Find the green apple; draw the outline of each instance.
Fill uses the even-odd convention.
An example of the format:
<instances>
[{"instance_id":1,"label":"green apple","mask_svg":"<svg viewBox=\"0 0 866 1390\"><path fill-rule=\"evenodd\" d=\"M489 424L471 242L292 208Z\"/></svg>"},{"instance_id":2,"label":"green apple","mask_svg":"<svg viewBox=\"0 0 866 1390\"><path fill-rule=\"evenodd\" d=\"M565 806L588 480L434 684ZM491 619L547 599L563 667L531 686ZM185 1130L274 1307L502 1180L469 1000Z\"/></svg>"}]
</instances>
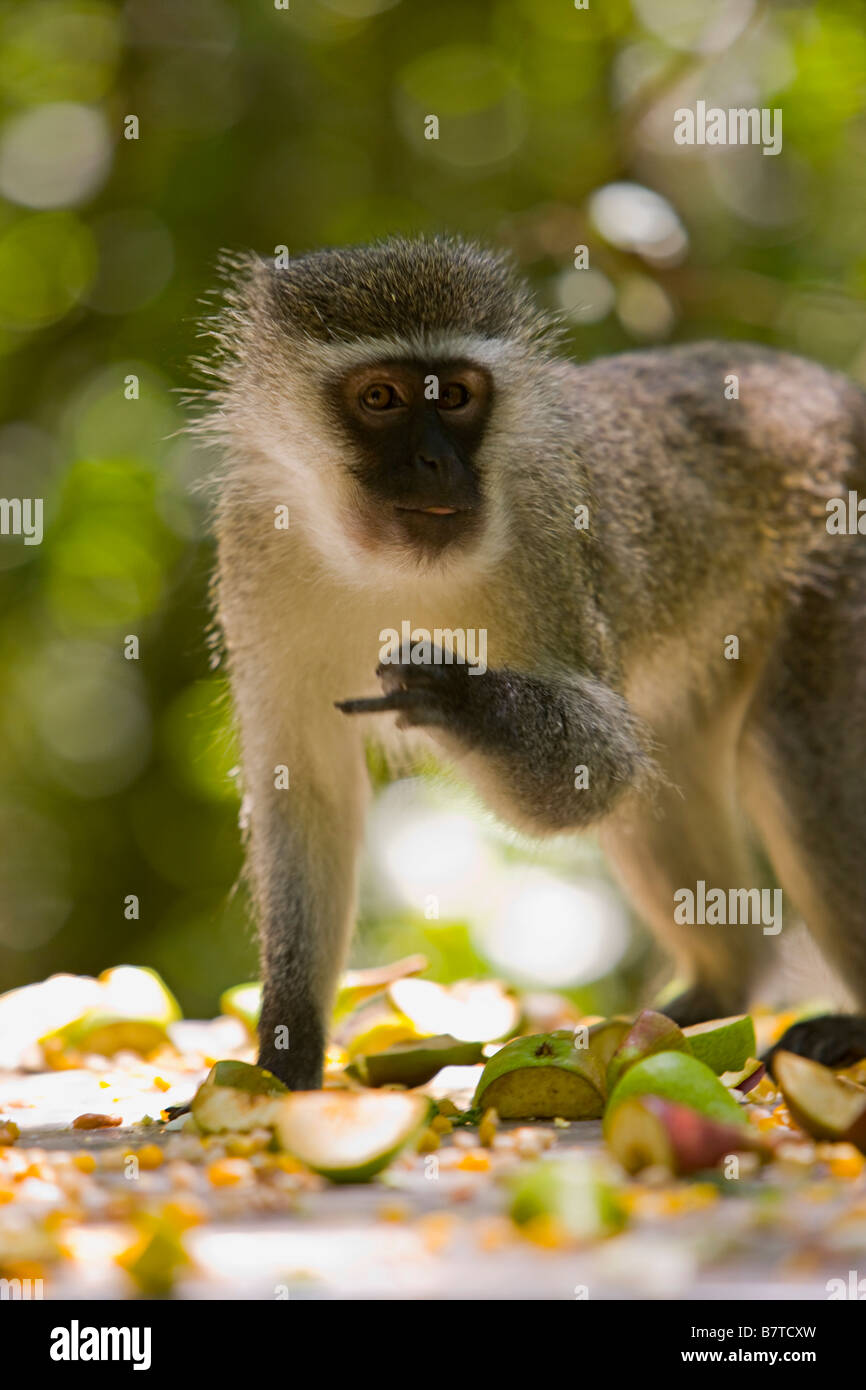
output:
<instances>
[{"instance_id":1,"label":"green apple","mask_svg":"<svg viewBox=\"0 0 866 1390\"><path fill-rule=\"evenodd\" d=\"M588 1029L587 1045L596 1057L605 1074L611 1058L631 1029L633 1020L625 1017L614 1016L591 1025Z\"/></svg>"},{"instance_id":2,"label":"green apple","mask_svg":"<svg viewBox=\"0 0 866 1390\"><path fill-rule=\"evenodd\" d=\"M245 1132L252 1129L274 1127L278 1101L289 1094L287 1087L268 1071L241 1061L228 1060L217 1063L197 1091L191 1104L192 1114L199 1129L207 1134L226 1131Z\"/></svg>"},{"instance_id":3,"label":"green apple","mask_svg":"<svg viewBox=\"0 0 866 1390\"><path fill-rule=\"evenodd\" d=\"M678 1025L661 1013L645 1009L637 1017L612 1056L608 1065L606 1076L607 1091L612 1092L620 1079L631 1066L643 1058L660 1052L675 1051L690 1052L689 1045Z\"/></svg>"},{"instance_id":4,"label":"green apple","mask_svg":"<svg viewBox=\"0 0 866 1390\"><path fill-rule=\"evenodd\" d=\"M419 974L428 968L429 961L423 955L417 954L403 958L386 966L345 971L340 978L333 1014L334 1024L338 1022L366 1000L385 990L389 985L405 977Z\"/></svg>"},{"instance_id":5,"label":"green apple","mask_svg":"<svg viewBox=\"0 0 866 1390\"><path fill-rule=\"evenodd\" d=\"M679 1177L713 1167L728 1155L749 1150L763 1151L767 1147L759 1135L748 1126L718 1122L691 1108L655 1094L645 1094L622 1100L616 1107L607 1130L607 1141L613 1154L628 1172L634 1174L647 1167L662 1167Z\"/></svg>"},{"instance_id":6,"label":"green apple","mask_svg":"<svg viewBox=\"0 0 866 1390\"><path fill-rule=\"evenodd\" d=\"M618 1106L624 1101L636 1096L655 1095L690 1107L711 1120L736 1125L745 1125L746 1121L737 1102L711 1069L698 1059L684 1052L660 1052L634 1063L622 1077L609 1098L604 1117L604 1132L607 1139Z\"/></svg>"},{"instance_id":7,"label":"green apple","mask_svg":"<svg viewBox=\"0 0 866 1390\"><path fill-rule=\"evenodd\" d=\"M473 1107L495 1108L502 1119L546 1118L583 1119L600 1118L604 1104L604 1075L600 1063L589 1048L575 1048L572 1030L558 1030L553 1032L514 1039L497 1051L484 1068L475 1093Z\"/></svg>"},{"instance_id":8,"label":"green apple","mask_svg":"<svg viewBox=\"0 0 866 1390\"><path fill-rule=\"evenodd\" d=\"M866 1154L866 1089L814 1061L786 1051L774 1054L772 1065L775 1076L793 1118L808 1133L817 1139L851 1143Z\"/></svg>"},{"instance_id":9,"label":"green apple","mask_svg":"<svg viewBox=\"0 0 866 1390\"><path fill-rule=\"evenodd\" d=\"M412 1023L418 1035L437 1035L447 1033L461 1041L492 1042L511 1036L519 1025L520 1005L516 998L495 980L479 981L465 980L446 986L426 980L402 979L389 986L388 995L394 1008Z\"/></svg>"},{"instance_id":10,"label":"green apple","mask_svg":"<svg viewBox=\"0 0 866 1390\"><path fill-rule=\"evenodd\" d=\"M146 967L120 966L103 972L97 979L98 995L95 1003L82 1014L59 1029L40 1039L45 1055L69 1052L88 1052L111 1056L124 1049L146 1055L171 1042L166 1026L182 1017L178 1003L156 972Z\"/></svg>"},{"instance_id":11,"label":"green apple","mask_svg":"<svg viewBox=\"0 0 866 1390\"><path fill-rule=\"evenodd\" d=\"M354 1078L371 1087L393 1084L400 1084L410 1088L420 1086L436 1075L443 1067L451 1065L471 1065L482 1060L482 1044L475 1042L461 1042L446 1034L419 1040L397 1043L378 1053L356 1055L346 1070Z\"/></svg>"},{"instance_id":12,"label":"green apple","mask_svg":"<svg viewBox=\"0 0 866 1390\"><path fill-rule=\"evenodd\" d=\"M574 1241L591 1240L615 1233L625 1225L626 1216L615 1189L596 1160L580 1153L564 1158L543 1159L518 1171L510 1180L511 1193L510 1216L517 1226L525 1226L540 1219L550 1219L565 1236Z\"/></svg>"},{"instance_id":13,"label":"green apple","mask_svg":"<svg viewBox=\"0 0 866 1390\"><path fill-rule=\"evenodd\" d=\"M693 1055L710 1067L717 1074L741 1070L748 1059L754 1056L756 1049L756 1041L754 1025L750 1015L738 1015L692 1025L683 1029L683 1033L690 1045Z\"/></svg>"},{"instance_id":14,"label":"green apple","mask_svg":"<svg viewBox=\"0 0 866 1390\"><path fill-rule=\"evenodd\" d=\"M336 1183L365 1182L389 1165L409 1143L420 1134L431 1113L431 1101L422 1095L393 1091L375 1091L356 1093L344 1091L292 1092L278 1103L275 1131L280 1146L310 1168Z\"/></svg>"}]
</instances>

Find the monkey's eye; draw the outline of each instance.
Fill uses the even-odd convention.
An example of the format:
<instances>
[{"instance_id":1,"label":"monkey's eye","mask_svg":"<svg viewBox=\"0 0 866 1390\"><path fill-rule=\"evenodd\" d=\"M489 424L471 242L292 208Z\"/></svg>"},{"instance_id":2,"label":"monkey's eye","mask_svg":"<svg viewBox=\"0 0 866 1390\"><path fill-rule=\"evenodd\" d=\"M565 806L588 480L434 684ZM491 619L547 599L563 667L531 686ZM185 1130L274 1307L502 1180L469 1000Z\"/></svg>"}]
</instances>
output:
<instances>
[{"instance_id":1,"label":"monkey's eye","mask_svg":"<svg viewBox=\"0 0 866 1390\"><path fill-rule=\"evenodd\" d=\"M395 389L387 383L372 383L362 393L360 399L362 406L366 409L372 411L382 411L390 409L402 403Z\"/></svg>"},{"instance_id":2,"label":"monkey's eye","mask_svg":"<svg viewBox=\"0 0 866 1390\"><path fill-rule=\"evenodd\" d=\"M441 389L438 401L438 408L446 410L459 409L467 404L470 398L470 393L466 386L459 382L452 382L447 384Z\"/></svg>"}]
</instances>

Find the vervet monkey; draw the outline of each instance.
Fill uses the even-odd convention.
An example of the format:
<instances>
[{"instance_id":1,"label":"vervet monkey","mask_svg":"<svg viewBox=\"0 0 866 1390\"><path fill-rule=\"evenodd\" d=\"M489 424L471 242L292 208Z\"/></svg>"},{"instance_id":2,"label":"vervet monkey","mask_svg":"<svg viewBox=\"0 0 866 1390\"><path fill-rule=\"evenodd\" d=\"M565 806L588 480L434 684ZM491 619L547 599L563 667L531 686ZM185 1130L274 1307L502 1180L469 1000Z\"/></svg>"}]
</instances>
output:
<instances>
[{"instance_id":1,"label":"vervet monkey","mask_svg":"<svg viewBox=\"0 0 866 1390\"><path fill-rule=\"evenodd\" d=\"M766 882L754 851L758 843L782 886L787 911L798 911L863 1006L866 996L866 540L827 530L827 502L866 491L866 398L845 378L808 361L746 343L694 343L574 364L558 356L557 331L501 257L456 240L398 240L306 255L281 268L252 258L235 263L217 326L209 427L225 451L219 482L217 598L237 716L249 820L249 870L260 932L264 988L259 1061L294 1089L319 1086L331 999L353 928L357 855L368 797L364 738L428 739L507 823L538 837L595 826L631 900L691 984L665 1011L683 1025L743 1009L773 939L760 924L680 924L674 898L679 889L749 890ZM443 651L378 666L383 632L408 621L416 628L486 632L487 670L445 660ZM831 1062L866 1052L864 1020L839 1015L798 1025L797 1049Z\"/></svg>"}]
</instances>

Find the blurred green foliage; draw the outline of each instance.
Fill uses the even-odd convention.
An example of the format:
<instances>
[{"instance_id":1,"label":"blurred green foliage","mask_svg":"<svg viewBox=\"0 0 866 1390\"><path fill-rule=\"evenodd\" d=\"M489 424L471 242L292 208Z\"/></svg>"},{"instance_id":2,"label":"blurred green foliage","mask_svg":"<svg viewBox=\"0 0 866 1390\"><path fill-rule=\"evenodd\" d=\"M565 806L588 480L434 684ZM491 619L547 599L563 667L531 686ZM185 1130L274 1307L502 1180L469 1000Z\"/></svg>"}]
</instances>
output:
<instances>
[{"instance_id":1,"label":"blurred green foliage","mask_svg":"<svg viewBox=\"0 0 866 1390\"><path fill-rule=\"evenodd\" d=\"M512 248L544 300L562 309L580 357L671 339L744 336L786 346L866 378L866 34L861 3L708 0L591 0L584 11L565 0L292 0L287 11L266 0L13 0L0 6L0 497L43 497L46 533L40 546L0 537L0 989L61 969L92 972L124 959L156 966L191 1012L212 1012L220 989L256 973L245 893L235 889L240 863L232 736L223 679L208 660L210 542L201 479L209 464L178 431L184 420L176 392L190 385L199 300L211 285L219 247L306 249L398 232L456 231ZM784 151L676 147L672 138L674 109L696 102L782 109ZM464 926L392 919L368 906L360 956L428 947L441 979L485 964ZM590 270L574 269L574 247L589 245ZM129 893L141 900L138 920L123 916ZM425 117L438 116L439 140L425 139ZM139 660L124 657L128 636L139 638ZM139 138L124 138L134 114Z\"/></svg>"}]
</instances>

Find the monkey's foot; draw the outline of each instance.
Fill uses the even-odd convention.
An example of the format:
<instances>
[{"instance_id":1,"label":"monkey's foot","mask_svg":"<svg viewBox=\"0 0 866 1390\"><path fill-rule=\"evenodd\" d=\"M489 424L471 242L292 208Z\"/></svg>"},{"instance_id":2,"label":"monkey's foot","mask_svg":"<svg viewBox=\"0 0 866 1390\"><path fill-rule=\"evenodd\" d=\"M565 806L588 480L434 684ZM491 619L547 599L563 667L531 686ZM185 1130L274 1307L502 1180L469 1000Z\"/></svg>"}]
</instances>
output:
<instances>
[{"instance_id":1,"label":"monkey's foot","mask_svg":"<svg viewBox=\"0 0 866 1390\"><path fill-rule=\"evenodd\" d=\"M790 1026L781 1038L762 1058L772 1072L772 1059L778 1051L789 1051L811 1059L829 1067L842 1068L852 1065L866 1056L866 1015L830 1014L802 1020Z\"/></svg>"}]
</instances>

